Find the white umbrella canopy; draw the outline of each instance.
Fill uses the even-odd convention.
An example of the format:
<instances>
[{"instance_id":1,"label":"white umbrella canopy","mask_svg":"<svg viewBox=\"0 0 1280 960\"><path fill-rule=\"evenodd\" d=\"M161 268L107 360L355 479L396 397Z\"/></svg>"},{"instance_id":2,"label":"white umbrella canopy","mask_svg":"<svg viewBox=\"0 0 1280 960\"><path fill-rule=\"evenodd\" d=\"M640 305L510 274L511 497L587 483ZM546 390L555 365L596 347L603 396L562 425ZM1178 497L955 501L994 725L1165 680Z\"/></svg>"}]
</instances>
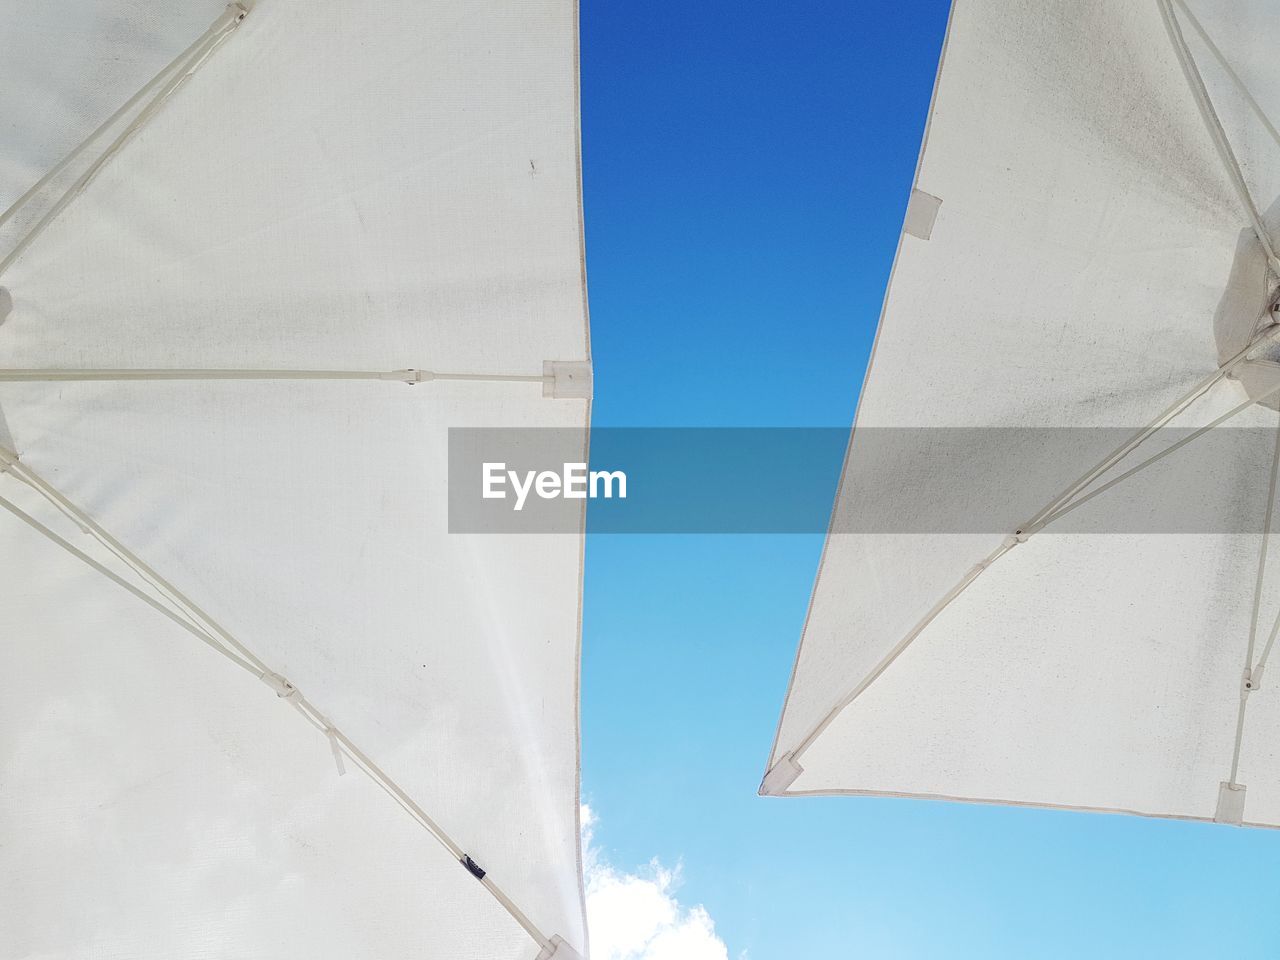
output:
<instances>
[{"instance_id":1,"label":"white umbrella canopy","mask_svg":"<svg viewBox=\"0 0 1280 960\"><path fill-rule=\"evenodd\" d=\"M1083 809L1280 826L1280 684L1260 681L1280 600L1280 562L1270 530L1276 468L1275 303L1280 184L1280 68L1271 48L1280 20L1269 3L1164 0L1031 3L961 0L954 4L913 190L816 585L762 793L899 795ZM1182 532L1125 522L1112 533L1066 526L1109 502L1114 516L1142 516L1182 480L1168 430L1192 443L1192 429L1227 421L1264 440L1211 464L1212 493L1196 505L1213 525ZM941 461L918 461L908 491L876 486L870 438L877 428L1001 428L982 473L960 475ZM883 518L916 516L922 503L964 503L1000 519L992 528L885 529ZM1071 469L1051 476L1038 461L1044 428L1076 427ZM1110 428L1127 428L1118 447Z\"/></svg>"},{"instance_id":2,"label":"white umbrella canopy","mask_svg":"<svg viewBox=\"0 0 1280 960\"><path fill-rule=\"evenodd\" d=\"M65 0L7 6L0 58L0 254L0 547L5 558L0 600L0 833L0 939L10 957L414 957L567 960L586 955L578 831L578 673L582 535L450 535L447 528L447 435L451 426L558 427L588 433L589 360L579 182L576 6L569 0L380 0L376 3Z\"/></svg>"}]
</instances>

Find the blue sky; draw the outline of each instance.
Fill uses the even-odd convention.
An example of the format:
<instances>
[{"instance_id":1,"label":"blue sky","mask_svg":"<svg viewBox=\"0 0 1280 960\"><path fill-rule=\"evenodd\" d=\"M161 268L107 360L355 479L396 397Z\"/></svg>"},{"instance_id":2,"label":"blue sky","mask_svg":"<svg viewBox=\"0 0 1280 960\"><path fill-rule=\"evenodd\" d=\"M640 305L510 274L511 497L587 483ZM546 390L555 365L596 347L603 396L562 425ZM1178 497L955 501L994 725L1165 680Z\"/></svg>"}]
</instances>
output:
<instances>
[{"instance_id":1,"label":"blue sky","mask_svg":"<svg viewBox=\"0 0 1280 960\"><path fill-rule=\"evenodd\" d=\"M774 730L821 546L820 536L591 536L587 553L583 692L584 794L596 817L594 846L617 870L639 872L652 857L682 868L678 900L703 905L734 960L866 957L1263 957L1280 938L1280 833L1118 817L896 800L758 798L755 793ZM585 197L598 426L847 426L852 419L912 176L948 11L941 0L870 3L584 0L581 16Z\"/></svg>"}]
</instances>

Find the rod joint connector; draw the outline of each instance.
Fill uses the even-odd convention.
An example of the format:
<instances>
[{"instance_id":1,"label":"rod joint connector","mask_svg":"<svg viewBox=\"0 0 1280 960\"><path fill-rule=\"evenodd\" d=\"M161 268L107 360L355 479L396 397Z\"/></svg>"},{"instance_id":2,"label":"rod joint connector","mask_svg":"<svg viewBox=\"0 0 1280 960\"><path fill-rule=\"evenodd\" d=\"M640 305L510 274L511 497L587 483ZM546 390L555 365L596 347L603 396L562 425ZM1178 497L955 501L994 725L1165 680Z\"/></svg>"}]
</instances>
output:
<instances>
[{"instance_id":1,"label":"rod joint connector","mask_svg":"<svg viewBox=\"0 0 1280 960\"><path fill-rule=\"evenodd\" d=\"M1018 545L1028 541L1033 531L1026 528L1019 528L1006 537L1002 545L1005 550L1011 550Z\"/></svg>"},{"instance_id":2,"label":"rod joint connector","mask_svg":"<svg viewBox=\"0 0 1280 960\"><path fill-rule=\"evenodd\" d=\"M430 371L415 369L405 369L392 371L379 375L382 380L403 382L411 385L434 380L436 375Z\"/></svg>"},{"instance_id":3,"label":"rod joint connector","mask_svg":"<svg viewBox=\"0 0 1280 960\"><path fill-rule=\"evenodd\" d=\"M288 679L277 673L267 672L262 675L261 679L266 685L276 692L277 696L283 699L290 699L298 694L298 690Z\"/></svg>"},{"instance_id":4,"label":"rod joint connector","mask_svg":"<svg viewBox=\"0 0 1280 960\"><path fill-rule=\"evenodd\" d=\"M1242 692L1246 695L1261 688L1261 684L1264 667L1259 666L1254 668L1246 668L1243 673L1242 682Z\"/></svg>"}]
</instances>

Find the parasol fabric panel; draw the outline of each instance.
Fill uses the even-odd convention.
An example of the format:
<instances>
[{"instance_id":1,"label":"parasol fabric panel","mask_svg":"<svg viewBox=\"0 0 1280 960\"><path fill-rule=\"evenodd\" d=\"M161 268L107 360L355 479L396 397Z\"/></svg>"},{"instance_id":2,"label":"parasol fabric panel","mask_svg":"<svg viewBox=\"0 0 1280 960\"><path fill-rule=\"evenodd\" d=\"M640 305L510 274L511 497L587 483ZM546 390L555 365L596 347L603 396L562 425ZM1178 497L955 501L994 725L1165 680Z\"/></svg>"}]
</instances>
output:
<instances>
[{"instance_id":1,"label":"parasol fabric panel","mask_svg":"<svg viewBox=\"0 0 1280 960\"><path fill-rule=\"evenodd\" d=\"M554 427L581 431L585 458L590 402L576 385L589 364L579 191L576 8L570 0L385 0L376 4L275 0L226 8L193 2L77 5L6 34L5 44L32 50L0 65L0 92L22 87L21 135L4 142L6 206L105 121L104 132L4 225L0 278L13 307L0 326L0 444L18 460L0 463L0 546L6 558L0 617L7 666L0 690L0 879L0 938L16 957L351 956L569 960L586 955L578 831L578 668L582 535L451 535L447 528L447 436L453 426ZM574 390L543 372L547 361L574 364ZM157 73L146 98L115 115ZM36 103L71 105L41 116Z\"/></svg>"},{"instance_id":2,"label":"parasol fabric panel","mask_svg":"<svg viewBox=\"0 0 1280 960\"><path fill-rule=\"evenodd\" d=\"M1268 578L1256 592L1276 428L1270 236L1277 226L1280 148L1241 89L1276 91L1280 75L1264 44L1277 22L1266 4L958 1L953 8L917 174L805 629L762 791L767 794L864 793L990 801L1280 825L1280 761L1274 751L1277 688L1242 689L1242 672L1257 658L1280 602L1274 545L1267 536ZM1213 493L1195 506L1212 525L1203 533L1166 532L1127 522L1113 532L1027 522L1113 452L1113 428L1154 428L1125 458L1074 493L1078 499L1169 444L1160 430L1206 426L1224 416L1265 439L1211 465ZM881 428L999 428L983 471L958 473L942 461L921 459L908 485L880 484L870 434ZM1176 452L1078 506L1076 520L1106 504L1111 516L1141 517L1179 481ZM937 500L959 505L955 526L860 534ZM1075 427L1066 472L1042 464L1044 428ZM1234 82L1204 44L1201 28L1240 69ZM964 505L999 519L987 533L964 525ZM1233 765L1238 720L1243 717L1242 747Z\"/></svg>"}]
</instances>

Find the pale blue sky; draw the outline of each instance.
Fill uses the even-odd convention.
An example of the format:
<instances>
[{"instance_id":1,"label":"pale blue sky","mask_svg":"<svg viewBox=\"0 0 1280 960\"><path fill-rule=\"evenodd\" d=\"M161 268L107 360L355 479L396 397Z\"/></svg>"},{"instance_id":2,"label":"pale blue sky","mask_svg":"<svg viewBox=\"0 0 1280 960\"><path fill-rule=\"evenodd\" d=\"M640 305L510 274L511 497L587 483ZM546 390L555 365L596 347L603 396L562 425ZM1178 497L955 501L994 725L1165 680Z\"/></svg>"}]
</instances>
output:
<instances>
[{"instance_id":1,"label":"pale blue sky","mask_svg":"<svg viewBox=\"0 0 1280 960\"><path fill-rule=\"evenodd\" d=\"M806 958L1275 957L1280 949L1280 833L1120 817L899 800L758 798L755 794L777 719L821 544L819 536L592 536L588 543L583 676L584 792L599 819L595 840L616 866L630 870L654 857L683 866L682 902L705 905L734 959L791 960ZM942 0L883 3L760 0L584 0L582 11L584 178L598 425L847 425L852 417L912 176L947 14Z\"/></svg>"}]
</instances>

